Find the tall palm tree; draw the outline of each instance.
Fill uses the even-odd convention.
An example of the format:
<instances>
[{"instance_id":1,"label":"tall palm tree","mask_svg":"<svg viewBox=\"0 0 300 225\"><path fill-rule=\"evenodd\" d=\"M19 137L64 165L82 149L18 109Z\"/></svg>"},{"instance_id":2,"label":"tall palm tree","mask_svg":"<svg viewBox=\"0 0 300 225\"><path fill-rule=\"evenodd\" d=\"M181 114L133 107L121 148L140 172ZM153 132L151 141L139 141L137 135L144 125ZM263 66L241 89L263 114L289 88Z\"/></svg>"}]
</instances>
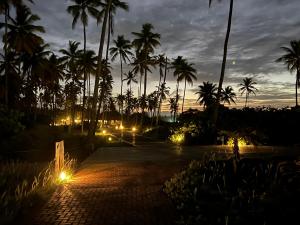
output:
<instances>
[{"instance_id":1,"label":"tall palm tree","mask_svg":"<svg viewBox=\"0 0 300 225\"><path fill-rule=\"evenodd\" d=\"M216 94L217 88L215 84L208 82L203 82L203 84L201 85L199 85L199 90L195 93L199 95L199 96L197 100L201 106L202 104L204 108L204 109L211 105L215 103L216 99Z\"/></svg>"},{"instance_id":2,"label":"tall palm tree","mask_svg":"<svg viewBox=\"0 0 300 225\"><path fill-rule=\"evenodd\" d=\"M184 80L184 91L182 105L182 111L183 113L185 97L186 89L186 84L188 83L191 85L193 85L193 80L197 80L196 74L196 70L193 66L193 64L191 64L186 61L184 61L177 72L178 72L178 80L179 82L183 80Z\"/></svg>"},{"instance_id":3,"label":"tall palm tree","mask_svg":"<svg viewBox=\"0 0 300 225\"><path fill-rule=\"evenodd\" d=\"M19 5L16 9L16 15L15 19L9 18L9 22L7 25L8 30L7 35L3 37L7 42L10 48L14 49L18 53L24 52L32 54L37 47L44 43L43 38L39 36L35 33L44 33L45 31L42 26L34 25L35 22L41 19L36 15L31 13L31 10L27 6L23 5ZM6 23L0 23L0 28L4 27Z\"/></svg>"},{"instance_id":4,"label":"tall palm tree","mask_svg":"<svg viewBox=\"0 0 300 225\"><path fill-rule=\"evenodd\" d=\"M92 50L86 50L85 55L83 51L79 53L79 57L77 62L80 71L85 71L86 75L87 85L87 94L88 98L86 98L87 104L88 114L88 118L90 118L90 101L89 101L91 94L90 90L91 86L91 75L95 75L97 66L97 58L94 51ZM85 96L84 94L83 99Z\"/></svg>"},{"instance_id":5,"label":"tall palm tree","mask_svg":"<svg viewBox=\"0 0 300 225\"><path fill-rule=\"evenodd\" d=\"M149 67L148 60L147 61L144 52L137 52L136 50L136 54L135 57L133 57L131 65L133 66L133 67L132 71L136 74L139 73L140 75L139 87L138 92L138 97L140 97L141 96L142 80L143 77L145 72L146 71L151 73L151 71Z\"/></svg>"},{"instance_id":6,"label":"tall palm tree","mask_svg":"<svg viewBox=\"0 0 300 225\"><path fill-rule=\"evenodd\" d=\"M130 10L129 9L129 7L127 3L119 0L112 0L112 4L109 12L108 23L108 27L107 42L106 59L107 60L108 60L108 56L110 45L110 37L114 32L114 16L116 13L117 9L122 9L126 11ZM106 0L106 4L107 2L107 0Z\"/></svg>"},{"instance_id":7,"label":"tall palm tree","mask_svg":"<svg viewBox=\"0 0 300 225\"><path fill-rule=\"evenodd\" d=\"M221 102L227 103L229 106L231 103L235 103L236 95L234 92L233 88L230 86L226 86L228 87L224 87L226 88L222 90Z\"/></svg>"},{"instance_id":8,"label":"tall palm tree","mask_svg":"<svg viewBox=\"0 0 300 225\"><path fill-rule=\"evenodd\" d=\"M290 48L288 47L282 47L280 48L286 52L287 53L275 61L278 62L282 62L287 65L287 69L292 73L292 72L296 72L295 94L296 103L296 107L298 107L298 89L300 85L300 40L296 41L294 40L290 42Z\"/></svg>"},{"instance_id":9,"label":"tall palm tree","mask_svg":"<svg viewBox=\"0 0 300 225\"><path fill-rule=\"evenodd\" d=\"M78 62L81 52L78 48L79 48L80 43L75 41L69 41L69 44L67 49L61 49L60 52L64 55L60 58L64 63L66 72L65 75L67 83L68 84L66 88L69 94L69 98L71 102L70 108L72 121L72 126L74 125L75 115L75 107L77 99L77 96L80 92L80 72L78 64Z\"/></svg>"},{"instance_id":10,"label":"tall palm tree","mask_svg":"<svg viewBox=\"0 0 300 225\"><path fill-rule=\"evenodd\" d=\"M70 0L75 4L73 5L68 6L67 10L73 17L72 28L74 29L77 24L79 17L83 26L83 32L84 40L83 44L84 44L83 50L83 54L87 53L86 52L86 28L88 25L88 14L97 19L97 22L99 22L101 18L100 11L96 8L102 5L101 1L97 0ZM82 131L83 133L83 120L85 103L86 83L87 78L86 75L86 71L84 67L83 72L84 75L83 80L83 92L82 113L82 121L81 125Z\"/></svg>"},{"instance_id":11,"label":"tall palm tree","mask_svg":"<svg viewBox=\"0 0 300 225\"><path fill-rule=\"evenodd\" d=\"M173 74L176 79L177 83L176 88L176 99L178 105L179 97L178 99L179 95L179 79L178 79L181 69L182 65L186 64L186 59L182 59L184 58L181 56L176 57L178 58L173 59L173 61L171 63L171 68L175 70L174 71ZM176 110L175 114L175 118L176 118L177 112Z\"/></svg>"},{"instance_id":12,"label":"tall palm tree","mask_svg":"<svg viewBox=\"0 0 300 225\"><path fill-rule=\"evenodd\" d=\"M111 96L112 95L112 91L113 79L111 73L111 67L108 62L105 59L101 61L103 65L101 67L102 71L101 72L101 81L99 84L99 102L97 110L96 119L97 117L96 122L93 132L94 134L96 131L97 125L100 114L101 107L102 105L103 111L103 115L105 110L105 105ZM103 126L103 122L104 122L103 120L102 124Z\"/></svg>"},{"instance_id":13,"label":"tall palm tree","mask_svg":"<svg viewBox=\"0 0 300 225\"><path fill-rule=\"evenodd\" d=\"M102 26L102 28L100 38L100 42L98 51L97 64L97 70L95 76L95 81L93 99L92 104L91 123L89 129L88 135L90 138L94 136L97 124L97 118L96 120L97 112L97 102L98 98L99 86L100 77L102 70L102 60L104 43L106 31L107 22L110 9L112 2L112 0L108 0L107 4L106 4Z\"/></svg>"},{"instance_id":14,"label":"tall palm tree","mask_svg":"<svg viewBox=\"0 0 300 225\"><path fill-rule=\"evenodd\" d=\"M7 57L8 51L8 42L7 38L8 28L8 20L10 17L10 6L12 5L16 7L21 5L24 2L21 0L2 0L0 3L0 14L4 14L4 30L5 28L3 40L4 43L3 48L4 56L3 58L5 59L9 58ZM5 104L8 105L8 75L7 73L9 68L7 67L10 65L4 64L4 68L5 84ZM32 0L29 0L27 1L32 2Z\"/></svg>"},{"instance_id":15,"label":"tall palm tree","mask_svg":"<svg viewBox=\"0 0 300 225\"><path fill-rule=\"evenodd\" d=\"M126 75L125 73L125 77L124 81L127 81L127 85L130 86L130 92L132 92L132 88L131 86L132 82L134 83L138 83L138 81L136 79L136 74L131 71L129 71Z\"/></svg>"},{"instance_id":16,"label":"tall palm tree","mask_svg":"<svg viewBox=\"0 0 300 225\"><path fill-rule=\"evenodd\" d=\"M241 87L239 90L241 93L242 96L245 92L246 93L245 106L246 108L248 101L249 95L252 94L256 95L256 93L255 92L259 90L253 86L257 83L255 82L254 82L252 78L248 78L248 77L244 79L243 78L243 83L242 83L238 85Z\"/></svg>"},{"instance_id":17,"label":"tall palm tree","mask_svg":"<svg viewBox=\"0 0 300 225\"><path fill-rule=\"evenodd\" d=\"M226 66L227 54L228 45L231 29L232 18L233 10L233 0L230 0L230 4L228 18L227 29L224 44L223 54L223 58L222 62L221 71L218 88L216 100L217 103L216 106L214 113L213 122L215 124L217 120L218 109L222 91L222 87L224 79ZM213 0L209 0L209 7L210 7Z\"/></svg>"},{"instance_id":18,"label":"tall palm tree","mask_svg":"<svg viewBox=\"0 0 300 225\"><path fill-rule=\"evenodd\" d=\"M58 51L63 54L62 59L65 63L67 71L67 80L71 79L79 83L79 78L80 80L79 73L79 69L78 62L81 52L79 49L80 42L73 41L69 41L67 49L62 49Z\"/></svg>"},{"instance_id":19,"label":"tall palm tree","mask_svg":"<svg viewBox=\"0 0 300 225\"><path fill-rule=\"evenodd\" d=\"M151 32L154 28L152 24L146 23L147 24L143 24L141 33L136 32L132 32L132 33L135 37L135 38L132 43L133 45L136 49L136 51L140 53L143 52L144 58L147 64L147 62L151 53L154 53L154 49L160 45L160 34ZM145 69L144 74L144 94L146 97L147 81L147 69ZM153 63L152 61L151 64Z\"/></svg>"},{"instance_id":20,"label":"tall palm tree","mask_svg":"<svg viewBox=\"0 0 300 225\"><path fill-rule=\"evenodd\" d=\"M131 56L133 55L131 51L131 45L130 41L125 39L123 35L119 35L116 40L113 41L115 45L115 46L110 48L110 53L112 57L112 61L116 61L114 60L119 56L121 71L121 87L120 94L123 94L123 62L125 62L130 61L129 56Z\"/></svg>"},{"instance_id":21,"label":"tall palm tree","mask_svg":"<svg viewBox=\"0 0 300 225\"><path fill-rule=\"evenodd\" d=\"M158 126L158 125L160 114L161 109L162 101L166 99L166 95L169 95L169 87L166 87L166 79L168 67L168 59L169 58L165 57L164 62L164 75L163 82L160 81L160 86L158 88L159 96L158 111L156 121L156 126ZM162 72L161 70L160 73ZM160 75L161 77L161 74Z\"/></svg>"}]
</instances>

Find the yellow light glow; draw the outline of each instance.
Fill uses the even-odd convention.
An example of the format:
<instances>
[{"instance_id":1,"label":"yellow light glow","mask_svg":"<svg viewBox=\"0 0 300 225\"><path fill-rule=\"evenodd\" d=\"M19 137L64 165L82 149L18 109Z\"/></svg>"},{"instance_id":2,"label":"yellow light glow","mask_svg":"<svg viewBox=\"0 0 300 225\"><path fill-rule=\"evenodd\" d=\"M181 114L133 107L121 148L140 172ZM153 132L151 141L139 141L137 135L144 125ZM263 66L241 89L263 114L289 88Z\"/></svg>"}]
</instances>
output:
<instances>
[{"instance_id":1,"label":"yellow light glow","mask_svg":"<svg viewBox=\"0 0 300 225\"><path fill-rule=\"evenodd\" d=\"M246 140L244 138L240 137L238 139L238 146L240 147L248 145L247 144ZM232 138L229 138L228 142L227 140L227 145L231 147L235 146L234 145L234 138L230 137Z\"/></svg>"},{"instance_id":2,"label":"yellow light glow","mask_svg":"<svg viewBox=\"0 0 300 225\"><path fill-rule=\"evenodd\" d=\"M70 117L67 117L66 120L70 120Z\"/></svg>"},{"instance_id":3,"label":"yellow light glow","mask_svg":"<svg viewBox=\"0 0 300 225\"><path fill-rule=\"evenodd\" d=\"M67 181L70 177L65 171L61 171L59 175L59 179L62 183L63 182Z\"/></svg>"},{"instance_id":4,"label":"yellow light glow","mask_svg":"<svg viewBox=\"0 0 300 225\"><path fill-rule=\"evenodd\" d=\"M120 128L121 130L125 128L124 127L123 125L120 125Z\"/></svg>"},{"instance_id":5,"label":"yellow light glow","mask_svg":"<svg viewBox=\"0 0 300 225\"><path fill-rule=\"evenodd\" d=\"M117 126L115 126L115 129L118 130L120 128Z\"/></svg>"},{"instance_id":6,"label":"yellow light glow","mask_svg":"<svg viewBox=\"0 0 300 225\"><path fill-rule=\"evenodd\" d=\"M109 136L108 141L110 141L111 143L112 139L111 136L110 138Z\"/></svg>"},{"instance_id":7,"label":"yellow light glow","mask_svg":"<svg viewBox=\"0 0 300 225\"><path fill-rule=\"evenodd\" d=\"M106 130L103 130L102 133L105 134L106 134Z\"/></svg>"},{"instance_id":8,"label":"yellow light glow","mask_svg":"<svg viewBox=\"0 0 300 225\"><path fill-rule=\"evenodd\" d=\"M177 133L170 136L170 138L171 142L175 144L179 144L177 145L183 144L185 136L184 133Z\"/></svg>"},{"instance_id":9,"label":"yellow light glow","mask_svg":"<svg viewBox=\"0 0 300 225\"><path fill-rule=\"evenodd\" d=\"M133 133L134 132L137 130L134 126L132 129Z\"/></svg>"}]
</instances>

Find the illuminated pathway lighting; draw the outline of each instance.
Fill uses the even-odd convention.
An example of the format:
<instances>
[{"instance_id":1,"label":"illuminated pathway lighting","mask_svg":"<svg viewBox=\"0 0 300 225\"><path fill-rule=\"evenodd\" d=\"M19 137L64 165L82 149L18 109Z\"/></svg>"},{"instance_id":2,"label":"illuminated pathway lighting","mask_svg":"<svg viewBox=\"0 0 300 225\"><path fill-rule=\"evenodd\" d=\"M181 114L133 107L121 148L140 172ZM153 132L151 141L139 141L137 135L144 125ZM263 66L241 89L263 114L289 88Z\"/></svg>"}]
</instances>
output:
<instances>
[{"instance_id":1,"label":"illuminated pathway lighting","mask_svg":"<svg viewBox=\"0 0 300 225\"><path fill-rule=\"evenodd\" d=\"M120 129L124 129L123 125L120 125Z\"/></svg>"},{"instance_id":2,"label":"illuminated pathway lighting","mask_svg":"<svg viewBox=\"0 0 300 225\"><path fill-rule=\"evenodd\" d=\"M109 136L108 141L110 141L111 143L112 139L111 136L110 138Z\"/></svg>"},{"instance_id":3,"label":"illuminated pathway lighting","mask_svg":"<svg viewBox=\"0 0 300 225\"><path fill-rule=\"evenodd\" d=\"M59 175L59 180L62 182L67 182L65 181L69 180L70 176L68 175L67 174L65 171L61 171Z\"/></svg>"},{"instance_id":4,"label":"illuminated pathway lighting","mask_svg":"<svg viewBox=\"0 0 300 225\"><path fill-rule=\"evenodd\" d=\"M134 126L132 129L133 133L134 132L137 130Z\"/></svg>"},{"instance_id":5,"label":"illuminated pathway lighting","mask_svg":"<svg viewBox=\"0 0 300 225\"><path fill-rule=\"evenodd\" d=\"M106 130L103 130L102 133L105 134L106 134Z\"/></svg>"}]
</instances>

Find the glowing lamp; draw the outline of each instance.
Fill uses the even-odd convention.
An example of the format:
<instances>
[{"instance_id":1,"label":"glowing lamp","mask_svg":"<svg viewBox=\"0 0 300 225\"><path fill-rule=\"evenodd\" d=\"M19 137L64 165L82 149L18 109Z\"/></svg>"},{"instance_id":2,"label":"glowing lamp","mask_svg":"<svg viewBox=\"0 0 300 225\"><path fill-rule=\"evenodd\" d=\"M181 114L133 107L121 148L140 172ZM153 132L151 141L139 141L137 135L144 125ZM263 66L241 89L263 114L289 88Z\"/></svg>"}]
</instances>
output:
<instances>
[{"instance_id":1,"label":"glowing lamp","mask_svg":"<svg viewBox=\"0 0 300 225\"><path fill-rule=\"evenodd\" d=\"M137 130L134 126L132 129L133 133L134 132Z\"/></svg>"},{"instance_id":2,"label":"glowing lamp","mask_svg":"<svg viewBox=\"0 0 300 225\"><path fill-rule=\"evenodd\" d=\"M109 136L108 141L111 142L112 140L111 136L110 138Z\"/></svg>"},{"instance_id":3,"label":"glowing lamp","mask_svg":"<svg viewBox=\"0 0 300 225\"><path fill-rule=\"evenodd\" d=\"M59 180L62 182L64 182L68 180L69 178L69 177L66 172L62 171L61 171L59 175Z\"/></svg>"}]
</instances>

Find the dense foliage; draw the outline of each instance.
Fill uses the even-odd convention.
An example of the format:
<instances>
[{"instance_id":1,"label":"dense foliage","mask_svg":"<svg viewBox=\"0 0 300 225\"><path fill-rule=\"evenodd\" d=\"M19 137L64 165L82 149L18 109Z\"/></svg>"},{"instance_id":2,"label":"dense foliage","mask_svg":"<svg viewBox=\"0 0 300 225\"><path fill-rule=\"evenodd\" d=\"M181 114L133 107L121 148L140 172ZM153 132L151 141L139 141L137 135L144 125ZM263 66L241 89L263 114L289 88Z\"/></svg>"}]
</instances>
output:
<instances>
[{"instance_id":1,"label":"dense foliage","mask_svg":"<svg viewBox=\"0 0 300 225\"><path fill-rule=\"evenodd\" d=\"M271 160L253 159L246 158L236 162L235 159L194 161L184 170L176 175L165 183L164 190L174 203L180 215L178 219L179 224L191 225L194 224L205 224L209 225L218 224L241 224L245 225L249 224L291 224L298 219L300 192L300 160L285 160L275 159Z\"/></svg>"}]
</instances>

